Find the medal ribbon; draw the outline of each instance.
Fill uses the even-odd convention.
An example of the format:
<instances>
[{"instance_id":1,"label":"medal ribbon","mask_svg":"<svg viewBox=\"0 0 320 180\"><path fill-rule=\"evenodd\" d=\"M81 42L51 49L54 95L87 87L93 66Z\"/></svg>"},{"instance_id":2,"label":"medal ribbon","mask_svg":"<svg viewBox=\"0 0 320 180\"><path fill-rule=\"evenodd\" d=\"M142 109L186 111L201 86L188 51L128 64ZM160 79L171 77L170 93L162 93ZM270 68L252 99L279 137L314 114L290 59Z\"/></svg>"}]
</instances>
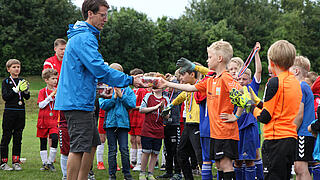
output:
<instances>
[{"instance_id":1,"label":"medal ribbon","mask_svg":"<svg viewBox=\"0 0 320 180\"><path fill-rule=\"evenodd\" d=\"M169 102L171 102L174 92L174 89L173 89L171 94L170 97Z\"/></svg>"},{"instance_id":2,"label":"medal ribbon","mask_svg":"<svg viewBox=\"0 0 320 180\"><path fill-rule=\"evenodd\" d=\"M192 92L190 99L189 107L188 111L190 112L192 107L193 98L194 96L194 92ZM197 80L195 84L197 84L198 80Z\"/></svg>"},{"instance_id":3,"label":"medal ribbon","mask_svg":"<svg viewBox=\"0 0 320 180\"><path fill-rule=\"evenodd\" d=\"M246 63L245 61L244 65L239 72L238 77L238 78L243 75L243 74L247 69L256 53L259 51L259 48L254 48L252 49L250 54L246 60Z\"/></svg>"},{"instance_id":4,"label":"medal ribbon","mask_svg":"<svg viewBox=\"0 0 320 180\"><path fill-rule=\"evenodd\" d=\"M52 113L53 105L51 107L51 102L49 102L49 107ZM45 90L46 94L46 99L48 97L47 88L46 86L46 92Z\"/></svg>"},{"instance_id":5,"label":"medal ribbon","mask_svg":"<svg viewBox=\"0 0 320 180\"><path fill-rule=\"evenodd\" d=\"M16 88L17 86L15 82L12 77L11 75L10 78L13 83ZM21 102L22 97L21 96L21 92L19 90L18 95L19 93L19 99Z\"/></svg>"}]
</instances>

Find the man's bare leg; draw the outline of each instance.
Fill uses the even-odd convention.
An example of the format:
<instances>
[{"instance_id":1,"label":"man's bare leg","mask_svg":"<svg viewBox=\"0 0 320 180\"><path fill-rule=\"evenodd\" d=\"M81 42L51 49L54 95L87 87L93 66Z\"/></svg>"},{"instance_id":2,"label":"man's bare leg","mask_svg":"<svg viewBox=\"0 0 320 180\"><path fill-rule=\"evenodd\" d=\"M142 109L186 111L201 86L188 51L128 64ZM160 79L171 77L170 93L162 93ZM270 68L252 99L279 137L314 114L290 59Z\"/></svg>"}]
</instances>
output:
<instances>
[{"instance_id":1,"label":"man's bare leg","mask_svg":"<svg viewBox=\"0 0 320 180\"><path fill-rule=\"evenodd\" d=\"M87 180L88 178L88 174L92 165L96 149L96 147L92 147L91 151L90 153L84 152L82 157L80 169L78 177L78 180Z\"/></svg>"},{"instance_id":2,"label":"man's bare leg","mask_svg":"<svg viewBox=\"0 0 320 180\"><path fill-rule=\"evenodd\" d=\"M77 180L81 164L81 158L82 160L83 153L76 153L70 152L68 156L67 167L67 179L70 180Z\"/></svg>"}]
</instances>

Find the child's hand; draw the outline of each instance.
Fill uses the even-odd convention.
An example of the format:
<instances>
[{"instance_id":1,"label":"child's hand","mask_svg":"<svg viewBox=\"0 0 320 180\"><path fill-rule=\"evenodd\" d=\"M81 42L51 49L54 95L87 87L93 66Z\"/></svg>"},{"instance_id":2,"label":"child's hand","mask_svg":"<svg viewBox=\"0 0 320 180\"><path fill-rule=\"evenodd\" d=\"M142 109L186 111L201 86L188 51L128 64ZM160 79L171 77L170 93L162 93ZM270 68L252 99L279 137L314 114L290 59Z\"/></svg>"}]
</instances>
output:
<instances>
[{"instance_id":1,"label":"child's hand","mask_svg":"<svg viewBox=\"0 0 320 180\"><path fill-rule=\"evenodd\" d=\"M261 48L261 46L259 42L256 42L255 48L259 49L258 50L258 53Z\"/></svg>"},{"instance_id":2,"label":"child's hand","mask_svg":"<svg viewBox=\"0 0 320 180\"><path fill-rule=\"evenodd\" d=\"M115 89L115 95L120 98L122 98L123 95L121 91L121 88L116 88L115 86L114 91Z\"/></svg>"},{"instance_id":3,"label":"child's hand","mask_svg":"<svg viewBox=\"0 0 320 180\"><path fill-rule=\"evenodd\" d=\"M52 97L54 97L56 95L57 89L54 89L50 95Z\"/></svg>"},{"instance_id":4,"label":"child's hand","mask_svg":"<svg viewBox=\"0 0 320 180\"><path fill-rule=\"evenodd\" d=\"M218 116L222 119L224 119L226 120L222 122L226 123L231 123L237 121L237 119L235 115L234 114L222 113Z\"/></svg>"},{"instance_id":5,"label":"child's hand","mask_svg":"<svg viewBox=\"0 0 320 180\"><path fill-rule=\"evenodd\" d=\"M160 78L159 82L157 86L157 88L166 88L167 86L168 81L164 80L166 79Z\"/></svg>"}]
</instances>

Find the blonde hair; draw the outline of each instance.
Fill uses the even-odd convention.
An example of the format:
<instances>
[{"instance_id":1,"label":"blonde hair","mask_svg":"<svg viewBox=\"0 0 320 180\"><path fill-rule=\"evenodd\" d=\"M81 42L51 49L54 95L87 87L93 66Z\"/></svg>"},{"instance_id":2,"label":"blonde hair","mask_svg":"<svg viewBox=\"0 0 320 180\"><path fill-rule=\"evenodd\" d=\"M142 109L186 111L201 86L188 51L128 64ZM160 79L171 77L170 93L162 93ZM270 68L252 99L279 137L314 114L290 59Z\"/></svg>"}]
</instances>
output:
<instances>
[{"instance_id":1,"label":"blonde hair","mask_svg":"<svg viewBox=\"0 0 320 180\"><path fill-rule=\"evenodd\" d=\"M240 68L242 68L244 64L243 60L239 57L235 57L231 58L231 59L228 64L232 63L232 62L237 64L240 71Z\"/></svg>"},{"instance_id":2,"label":"blonde hair","mask_svg":"<svg viewBox=\"0 0 320 180\"><path fill-rule=\"evenodd\" d=\"M313 84L316 80L318 78L318 74L316 72L312 71L310 71L309 73L308 71L307 78L309 78L312 83Z\"/></svg>"},{"instance_id":3,"label":"blonde hair","mask_svg":"<svg viewBox=\"0 0 320 180\"><path fill-rule=\"evenodd\" d=\"M296 56L294 63L293 67L294 66L295 66L299 68L301 70L303 77L307 77L308 73L310 70L310 63L309 59L303 56Z\"/></svg>"},{"instance_id":4,"label":"blonde hair","mask_svg":"<svg viewBox=\"0 0 320 180\"><path fill-rule=\"evenodd\" d=\"M110 68L123 72L123 67L118 63L112 63L110 66Z\"/></svg>"},{"instance_id":5,"label":"blonde hair","mask_svg":"<svg viewBox=\"0 0 320 180\"><path fill-rule=\"evenodd\" d=\"M287 70L294 64L294 62L296 54L296 50L294 45L289 42L285 40L279 40L277 41L271 45L268 51L268 59L278 66Z\"/></svg>"},{"instance_id":6,"label":"blonde hair","mask_svg":"<svg viewBox=\"0 0 320 180\"><path fill-rule=\"evenodd\" d=\"M21 65L21 62L19 60L15 59L9 59L6 63L6 68L10 68L13 64L17 64Z\"/></svg>"},{"instance_id":7,"label":"blonde hair","mask_svg":"<svg viewBox=\"0 0 320 180\"><path fill-rule=\"evenodd\" d=\"M48 79L53 76L58 76L58 72L54 69L48 68L42 71L42 78L44 79Z\"/></svg>"},{"instance_id":8,"label":"blonde hair","mask_svg":"<svg viewBox=\"0 0 320 180\"><path fill-rule=\"evenodd\" d=\"M207 46L207 51L210 52L214 53L214 51L218 55L223 57L223 61L227 64L233 56L233 49L230 43L226 41L221 40L213 43L208 47Z\"/></svg>"},{"instance_id":9,"label":"blonde hair","mask_svg":"<svg viewBox=\"0 0 320 180\"><path fill-rule=\"evenodd\" d=\"M242 74L247 74L251 79L252 72L248 67L245 72Z\"/></svg>"}]
</instances>

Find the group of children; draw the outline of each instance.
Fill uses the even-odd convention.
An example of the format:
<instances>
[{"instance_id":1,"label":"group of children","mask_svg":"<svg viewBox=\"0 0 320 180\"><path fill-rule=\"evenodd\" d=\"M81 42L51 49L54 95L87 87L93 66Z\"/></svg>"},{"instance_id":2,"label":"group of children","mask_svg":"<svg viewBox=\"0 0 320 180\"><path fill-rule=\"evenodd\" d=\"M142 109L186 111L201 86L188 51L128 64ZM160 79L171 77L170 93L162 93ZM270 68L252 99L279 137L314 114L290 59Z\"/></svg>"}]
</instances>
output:
<instances>
[{"instance_id":1,"label":"group of children","mask_svg":"<svg viewBox=\"0 0 320 180\"><path fill-rule=\"evenodd\" d=\"M319 133L318 122L312 123L316 118L316 113L314 101L315 88L311 89L312 84L315 80L314 73L310 73L310 61L305 57L296 55L295 47L290 42L283 40L278 41L271 45L268 51L268 70L271 77L266 85L264 96L262 100L257 96L260 88L262 68L259 55L260 43L255 44L255 72L242 68L246 65L239 57L233 57L233 49L229 42L221 40L214 43L207 48L208 58L208 69L197 62L191 62L183 57L176 63L180 67L175 75L165 77L159 73L148 73L144 75L154 77L154 82L150 88L118 88L105 86L103 93L98 93L96 109L101 122L99 126L100 139L104 142L107 138L108 148L109 179L116 180L117 162L117 143L121 154L122 170L125 179L132 179L130 169L140 171L139 180L151 180L156 179L153 174L163 140L165 145L166 173L157 177L175 180L182 179L182 173L185 180L193 179L193 169L201 169L202 179L206 180L213 179L212 165L214 162L218 171L217 179L229 180L234 179L290 179L293 164L297 179L312 179L308 166L313 165L313 179L320 178L320 167L313 159L314 144L316 139L313 135ZM20 160L22 131L25 123L25 115L24 100L30 98L28 82L18 77L20 70L20 64L19 60L11 59L6 64L10 77L5 79L2 84L2 96L6 103L2 122L3 133L1 141L1 170L21 170ZM66 166L68 151L68 144L65 119L63 113L54 110L54 98L59 75L58 71L51 68L45 68L41 74L47 86L40 90L37 103L40 109L37 126L37 135L40 139L40 154L42 162L41 170L48 170L55 171L53 164L56 156L58 141L60 139L61 155L61 168L66 178ZM103 144L97 147L97 157L98 169L104 169L103 160ZM12 169L8 164L8 145L13 135L13 164ZM260 155L260 123L264 124L263 129L264 140L261 151L262 155L262 161ZM114 63L109 66L119 71L124 71L120 64ZM144 74L142 69L134 69L129 74L134 75ZM128 134L130 134L131 149L129 154L128 141ZM47 151L47 145L48 137L50 146L49 157Z\"/></svg>"}]
</instances>

